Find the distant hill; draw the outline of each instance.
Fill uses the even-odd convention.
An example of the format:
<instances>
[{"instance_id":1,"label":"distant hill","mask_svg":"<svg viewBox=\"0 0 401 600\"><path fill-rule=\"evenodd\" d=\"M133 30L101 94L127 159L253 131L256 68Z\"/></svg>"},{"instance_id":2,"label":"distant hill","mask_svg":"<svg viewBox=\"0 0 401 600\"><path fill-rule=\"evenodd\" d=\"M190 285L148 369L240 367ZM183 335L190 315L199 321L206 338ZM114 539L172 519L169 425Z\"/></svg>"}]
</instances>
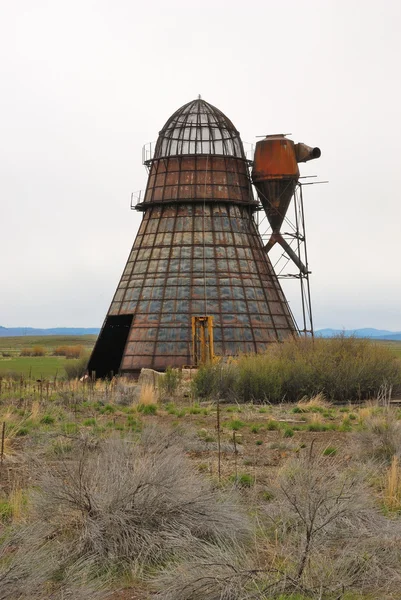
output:
<instances>
[{"instance_id":1,"label":"distant hill","mask_svg":"<svg viewBox=\"0 0 401 600\"><path fill-rule=\"evenodd\" d=\"M62 328L40 329L28 327L24 327L8 328L0 326L0 337L8 337L31 336L55 336L53 335L66 336L70 335L72 336L92 334L98 334L100 330L99 328Z\"/></svg>"},{"instance_id":2,"label":"distant hill","mask_svg":"<svg viewBox=\"0 0 401 600\"><path fill-rule=\"evenodd\" d=\"M72 336L92 334L98 335L101 328L60 328L40 329L28 327L24 327L8 328L0 326L0 337L38 336L55 336L53 335L66 336L70 335ZM331 337L343 334L347 337L352 336L393 341L401 341L401 332L392 332L388 330L382 330L371 328L367 328L351 330L328 329L316 330L316 335L320 337Z\"/></svg>"},{"instance_id":3,"label":"distant hill","mask_svg":"<svg viewBox=\"0 0 401 600\"><path fill-rule=\"evenodd\" d=\"M401 341L401 332L393 332L386 330L382 330L371 328L361 328L363 329L347 330L327 329L317 330L316 335L320 337L331 337L343 334L343 335L347 337L351 336L368 338L392 341Z\"/></svg>"}]
</instances>

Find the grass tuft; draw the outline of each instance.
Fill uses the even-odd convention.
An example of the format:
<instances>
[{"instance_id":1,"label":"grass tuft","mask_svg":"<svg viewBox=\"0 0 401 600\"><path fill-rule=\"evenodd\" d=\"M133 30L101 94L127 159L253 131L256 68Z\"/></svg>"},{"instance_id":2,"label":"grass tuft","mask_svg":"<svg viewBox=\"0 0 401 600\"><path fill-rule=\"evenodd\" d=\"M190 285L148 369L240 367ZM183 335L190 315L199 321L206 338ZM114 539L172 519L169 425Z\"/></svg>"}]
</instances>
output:
<instances>
[{"instance_id":1,"label":"grass tuft","mask_svg":"<svg viewBox=\"0 0 401 600\"><path fill-rule=\"evenodd\" d=\"M383 494L385 507L390 511L401 511L401 470L398 456L393 456L390 467L389 467L385 476L385 482Z\"/></svg>"}]
</instances>

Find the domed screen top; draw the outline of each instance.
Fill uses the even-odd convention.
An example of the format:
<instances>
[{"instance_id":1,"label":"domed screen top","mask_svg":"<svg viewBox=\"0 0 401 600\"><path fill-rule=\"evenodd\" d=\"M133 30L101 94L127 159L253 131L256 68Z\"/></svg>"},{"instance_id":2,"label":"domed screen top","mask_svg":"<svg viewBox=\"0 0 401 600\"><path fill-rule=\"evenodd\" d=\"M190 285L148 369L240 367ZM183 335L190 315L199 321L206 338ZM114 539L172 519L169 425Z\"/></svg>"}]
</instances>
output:
<instances>
[{"instance_id":1,"label":"domed screen top","mask_svg":"<svg viewBox=\"0 0 401 600\"><path fill-rule=\"evenodd\" d=\"M231 121L218 109L200 98L183 106L171 116L161 131L156 145L154 159L182 155L203 155L207 154L229 156L245 159L244 149L238 132Z\"/></svg>"}]
</instances>

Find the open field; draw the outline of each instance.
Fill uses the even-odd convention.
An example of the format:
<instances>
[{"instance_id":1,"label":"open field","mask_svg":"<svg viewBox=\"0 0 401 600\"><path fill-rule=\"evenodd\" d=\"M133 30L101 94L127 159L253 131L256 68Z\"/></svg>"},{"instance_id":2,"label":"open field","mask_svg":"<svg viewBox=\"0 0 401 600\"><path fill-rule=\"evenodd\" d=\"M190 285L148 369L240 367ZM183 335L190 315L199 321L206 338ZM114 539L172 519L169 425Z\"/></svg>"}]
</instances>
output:
<instances>
[{"instance_id":1,"label":"open field","mask_svg":"<svg viewBox=\"0 0 401 600\"><path fill-rule=\"evenodd\" d=\"M391 341L373 340L375 341L373 342L386 347L389 349L400 358L401 358L401 341Z\"/></svg>"},{"instance_id":2,"label":"open field","mask_svg":"<svg viewBox=\"0 0 401 600\"><path fill-rule=\"evenodd\" d=\"M0 376L5 376L8 374L20 374L26 377L40 378L65 377L66 373L64 367L66 363L66 358L62 356L52 356L55 349L61 346L78 347L82 346L84 352L89 353L93 347L97 336L93 335L86 335L82 336L40 336L6 337L0 338ZM27 348L34 348L36 345L44 349L45 355L36 357L32 356L20 356L21 352Z\"/></svg>"},{"instance_id":3,"label":"open field","mask_svg":"<svg viewBox=\"0 0 401 600\"><path fill-rule=\"evenodd\" d=\"M42 336L8 337L0 338L0 376L12 373L20 374L26 377L31 376L35 378L50 377L65 377L65 358L52 356L53 350L59 346L83 346L86 353L90 353L96 341L96 335L86 335L84 336ZM40 357L21 357L20 353L26 347L42 346L46 352L46 356ZM376 341L372 342L389 349L392 353L401 358L401 342L393 341Z\"/></svg>"},{"instance_id":4,"label":"open field","mask_svg":"<svg viewBox=\"0 0 401 600\"><path fill-rule=\"evenodd\" d=\"M27 336L5 337L0 337L0 353L4 352L19 353L24 347L43 346L49 352L62 345L82 345L88 350L92 349L97 337L96 335L85 335L81 336Z\"/></svg>"},{"instance_id":5,"label":"open field","mask_svg":"<svg viewBox=\"0 0 401 600\"><path fill-rule=\"evenodd\" d=\"M24 357L17 356L10 358L0 358L0 375L6 376L11 373L15 374L19 374L25 377L37 379L59 377L65 377L65 371L64 367L66 359L62 357L45 356L43 357Z\"/></svg>"},{"instance_id":6,"label":"open field","mask_svg":"<svg viewBox=\"0 0 401 600\"><path fill-rule=\"evenodd\" d=\"M3 588L0 598L109 598L113 600L148 600L158 590L157 600L215 600L222 597L250 600L334 600L399 599L397 578L401 576L398 549L401 530L401 472L397 457L401 447L401 409L376 403L334 406L320 396L294 404L264 405L220 403L195 399L191 385L193 374L189 373L170 394L161 380L158 388L122 379L104 383L50 382L47 387L34 382L3 381L0 393L0 424L5 422L5 443L0 465L0 573ZM201 574L212 578L213 587L182 596L182 589L198 585L199 573L193 571L184 548L157 549L157 562L147 562L145 550L151 542L140 528L146 544L127 558L125 546L120 550L117 531L120 523L124 532L121 543L126 545L129 528L122 520L135 518L132 509L136 502L139 511L137 527L154 527L174 545L192 535L191 552L199 552L195 561L204 566ZM318 528L323 527L323 537L316 537L306 549L307 561L299 552L303 542L302 521L295 527L298 510L302 510L304 500L322 507L323 514L317 514ZM216 539L199 540L199 528L184 519L196 519L196 510L201 510L205 522L219 522L220 502L231 502ZM74 468L80 470L86 497L105 486L101 496L90 499L96 503L96 513L84 505L71 512L71 502L80 502L80 495L64 497L76 480ZM133 448L140 483L135 483L128 514L121 500L130 494L129 472L124 473L126 448ZM86 559L91 570L95 561L101 560L93 577L102 579L101 589L87 587L88 571L80 572ZM96 519L103 519L106 538L93 540L82 537L97 527ZM18 583L18 595L13 595L15 576L7 576L9 562L25 573ZM152 481L152 472L159 479L154 482L157 492L141 497L137 490ZM112 538L116 544L112 554L99 557L99 546ZM169 539L168 519L169 493L174 495L173 530ZM344 536L324 523L328 515L344 529ZM231 565L233 547L241 558L234 578ZM232 586L242 572L238 590L223 596L226 584ZM294 495L295 513L285 496L286 484ZM361 571L344 560L358 561L361 556ZM235 542L234 524L244 538ZM40 539L42 528L49 540L44 546ZM31 556L32 565L24 563L24 556ZM84 556L77 551L84 543L86 548ZM175 571L178 559L185 570ZM95 474L90 470L98 465L102 468ZM325 571L324 564L330 564L330 575ZM49 523L44 516L51 510ZM355 515L355 506L363 517ZM195 508L202 497L202 507Z\"/></svg>"}]
</instances>

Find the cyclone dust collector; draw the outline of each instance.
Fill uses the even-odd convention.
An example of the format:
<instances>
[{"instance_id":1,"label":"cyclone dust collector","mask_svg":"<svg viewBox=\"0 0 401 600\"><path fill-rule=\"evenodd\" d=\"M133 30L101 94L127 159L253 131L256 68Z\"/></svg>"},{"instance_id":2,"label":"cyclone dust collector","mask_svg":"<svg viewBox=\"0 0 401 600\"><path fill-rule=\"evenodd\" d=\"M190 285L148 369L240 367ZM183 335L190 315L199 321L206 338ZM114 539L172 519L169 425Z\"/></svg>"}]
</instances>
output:
<instances>
[{"instance_id":1,"label":"cyclone dust collector","mask_svg":"<svg viewBox=\"0 0 401 600\"><path fill-rule=\"evenodd\" d=\"M143 212L143 218L127 262L88 365L89 372L95 372L98 378L116 374L136 374L144 367L160 370L194 364L193 317L212 317L215 356L231 356L240 353L263 352L271 342L282 340L298 331L254 220L253 214L261 206L253 197L249 166L240 136L233 124L221 111L200 98L185 105L175 112L161 130L153 155L145 162L150 172L144 199L136 205L136 209ZM263 205L273 224L274 243L280 240L280 217L291 197L291 187L299 174L296 159L303 149L295 150L290 177L275 177L265 144L258 143L253 176ZM264 160L256 161L259 152Z\"/></svg>"}]
</instances>

